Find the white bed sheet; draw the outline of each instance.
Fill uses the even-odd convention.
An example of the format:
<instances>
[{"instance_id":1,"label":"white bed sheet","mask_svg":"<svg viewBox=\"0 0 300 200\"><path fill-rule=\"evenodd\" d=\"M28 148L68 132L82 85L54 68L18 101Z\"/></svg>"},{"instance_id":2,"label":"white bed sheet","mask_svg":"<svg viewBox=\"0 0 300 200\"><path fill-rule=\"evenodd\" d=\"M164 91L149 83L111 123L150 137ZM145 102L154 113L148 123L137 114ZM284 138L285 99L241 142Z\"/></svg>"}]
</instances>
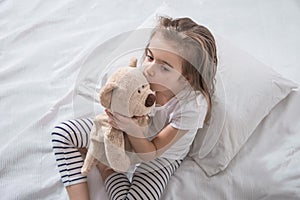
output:
<instances>
[{"instance_id":1,"label":"white bed sheet","mask_svg":"<svg viewBox=\"0 0 300 200\"><path fill-rule=\"evenodd\" d=\"M54 1L31 0L25 1L0 1L0 127L1 138L0 157L0 187L1 199L68 199L55 165L55 159L52 152L50 134L52 127L60 121L89 114L84 108L74 108L74 97L77 91L75 87L84 60L96 46L121 32L133 30L138 27L154 12L166 13L172 16L189 16L206 25L213 31L226 38L265 63L271 66L286 77L300 84L300 73L297 56L300 51L300 3L296 0L245 0L241 1L231 0L224 2L220 0L202 1L193 0L188 3L174 0L164 1L136 1L124 2L120 0L112 2L92 0L88 1L78 0ZM275 107L260 125L245 146L225 171L211 178L206 177L202 170L190 159L185 160L180 168L172 178L163 199L294 199L300 199L300 124L299 107L300 94L297 90ZM106 199L103 186L95 169L89 177L92 199Z\"/></svg>"}]
</instances>

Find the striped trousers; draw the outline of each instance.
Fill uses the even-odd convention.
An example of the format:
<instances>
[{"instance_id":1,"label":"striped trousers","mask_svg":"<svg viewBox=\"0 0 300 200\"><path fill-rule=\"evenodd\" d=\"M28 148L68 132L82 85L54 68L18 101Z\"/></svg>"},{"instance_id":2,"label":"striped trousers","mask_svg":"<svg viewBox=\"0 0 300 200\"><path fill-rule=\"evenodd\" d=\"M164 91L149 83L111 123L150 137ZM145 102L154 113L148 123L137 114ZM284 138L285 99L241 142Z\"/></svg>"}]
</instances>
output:
<instances>
[{"instance_id":1,"label":"striped trousers","mask_svg":"<svg viewBox=\"0 0 300 200\"><path fill-rule=\"evenodd\" d=\"M152 200L160 198L170 178L179 166L180 166L181 160L172 160L164 158L156 158L155 160L148 162L143 162L138 164L130 181L125 173L114 173L109 176L104 183L110 199L150 199ZM89 135L94 122L89 117L84 119L78 119L65 121L55 127L52 133L52 139L53 149L56 159L57 164L62 181L65 186L68 186L87 181L87 177L81 174L81 169L84 161L81 154L78 149L81 148L88 148L89 144Z\"/></svg>"}]
</instances>

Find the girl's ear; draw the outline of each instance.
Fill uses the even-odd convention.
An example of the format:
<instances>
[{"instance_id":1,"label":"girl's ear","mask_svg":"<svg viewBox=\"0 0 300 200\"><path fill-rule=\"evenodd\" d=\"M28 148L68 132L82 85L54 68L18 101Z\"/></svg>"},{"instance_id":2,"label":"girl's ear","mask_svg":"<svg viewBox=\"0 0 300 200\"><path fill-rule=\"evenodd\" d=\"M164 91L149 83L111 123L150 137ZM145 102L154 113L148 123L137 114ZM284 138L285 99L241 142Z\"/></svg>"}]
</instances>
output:
<instances>
[{"instance_id":1,"label":"girl's ear","mask_svg":"<svg viewBox=\"0 0 300 200\"><path fill-rule=\"evenodd\" d=\"M113 90L118 87L117 86L115 83L109 83L105 85L101 90L99 95L100 97L100 103L106 108L110 108L111 104L111 99Z\"/></svg>"},{"instance_id":2,"label":"girl's ear","mask_svg":"<svg viewBox=\"0 0 300 200\"><path fill-rule=\"evenodd\" d=\"M189 75L184 75L186 76L182 76L181 75L180 80L184 82L189 82L191 80L191 76Z\"/></svg>"},{"instance_id":3,"label":"girl's ear","mask_svg":"<svg viewBox=\"0 0 300 200\"><path fill-rule=\"evenodd\" d=\"M184 75L186 76L182 76L181 79L181 83L184 85L191 85L192 83L191 84L192 76L190 75Z\"/></svg>"},{"instance_id":4,"label":"girl's ear","mask_svg":"<svg viewBox=\"0 0 300 200\"><path fill-rule=\"evenodd\" d=\"M132 57L129 63L129 66L132 67L136 67L137 65L137 60L134 56L133 59Z\"/></svg>"},{"instance_id":5,"label":"girl's ear","mask_svg":"<svg viewBox=\"0 0 300 200\"><path fill-rule=\"evenodd\" d=\"M185 76L185 80L189 82L191 78L189 74L188 76Z\"/></svg>"}]
</instances>

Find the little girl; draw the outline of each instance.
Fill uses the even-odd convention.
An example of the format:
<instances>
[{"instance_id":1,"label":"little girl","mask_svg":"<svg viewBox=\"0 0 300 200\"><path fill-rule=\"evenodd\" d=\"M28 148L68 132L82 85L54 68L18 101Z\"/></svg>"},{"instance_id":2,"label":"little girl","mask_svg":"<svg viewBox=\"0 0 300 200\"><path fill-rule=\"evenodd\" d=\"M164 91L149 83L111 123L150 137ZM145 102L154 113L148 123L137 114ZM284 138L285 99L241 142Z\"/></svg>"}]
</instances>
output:
<instances>
[{"instance_id":1,"label":"little girl","mask_svg":"<svg viewBox=\"0 0 300 200\"><path fill-rule=\"evenodd\" d=\"M99 163L98 167L110 199L160 199L169 180L189 151L197 130L210 119L211 109L211 97L214 91L214 80L217 64L216 47L214 37L207 28L196 23L188 18L173 19L161 16L158 24L154 30L146 47L143 64L143 71L152 89L156 95L156 106L150 115L151 121L147 130L138 126L132 119L106 110L111 125L122 130L127 133L131 145L143 161L137 165L131 180L127 178L126 174L117 172L105 165ZM61 177L71 200L80 199L80 200L89 199L88 190L86 179L80 172L83 162L80 152L80 148L87 148L89 144L89 135L92 125L92 119L68 120L55 127L52 133L53 139L53 148Z\"/></svg>"}]
</instances>

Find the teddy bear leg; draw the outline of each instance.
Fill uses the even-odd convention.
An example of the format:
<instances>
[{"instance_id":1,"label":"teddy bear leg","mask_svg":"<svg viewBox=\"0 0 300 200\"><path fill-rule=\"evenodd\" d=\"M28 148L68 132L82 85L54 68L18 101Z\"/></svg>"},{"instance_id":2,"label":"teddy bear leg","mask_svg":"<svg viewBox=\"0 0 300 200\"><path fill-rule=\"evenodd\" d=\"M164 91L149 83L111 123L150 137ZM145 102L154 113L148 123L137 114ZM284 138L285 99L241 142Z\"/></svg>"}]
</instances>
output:
<instances>
[{"instance_id":1,"label":"teddy bear leg","mask_svg":"<svg viewBox=\"0 0 300 200\"><path fill-rule=\"evenodd\" d=\"M86 175L91 171L93 167L97 165L98 162L97 159L96 159L89 153L87 153L84 163L81 169L81 173L84 175Z\"/></svg>"},{"instance_id":2,"label":"teddy bear leg","mask_svg":"<svg viewBox=\"0 0 300 200\"><path fill-rule=\"evenodd\" d=\"M108 142L106 144L106 156L109 164L111 168L112 168L116 171L120 172L124 172L127 171L130 165L130 161L124 149L125 148L116 147L115 145Z\"/></svg>"}]
</instances>

